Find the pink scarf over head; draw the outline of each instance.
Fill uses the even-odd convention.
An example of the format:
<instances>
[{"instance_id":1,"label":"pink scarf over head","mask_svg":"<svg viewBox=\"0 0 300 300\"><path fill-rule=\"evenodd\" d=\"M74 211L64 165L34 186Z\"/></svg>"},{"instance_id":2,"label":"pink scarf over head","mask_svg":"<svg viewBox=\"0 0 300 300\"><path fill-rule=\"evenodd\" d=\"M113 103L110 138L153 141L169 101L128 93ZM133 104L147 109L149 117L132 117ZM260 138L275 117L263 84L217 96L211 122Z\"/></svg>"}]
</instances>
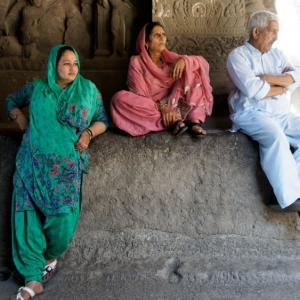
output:
<instances>
[{"instance_id":1,"label":"pink scarf over head","mask_svg":"<svg viewBox=\"0 0 300 300\"><path fill-rule=\"evenodd\" d=\"M168 96L168 106L176 108L179 99L181 98L193 106L202 106L205 110L207 115L211 115L213 103L212 88L210 84L209 73L209 65L205 59L201 56L195 56L179 55L166 49L162 53L162 58L165 63L169 64L173 64L180 58L185 59L185 68L181 78L177 80L170 78L170 69L160 69L154 64L145 48L145 40L146 24L139 33L136 44L136 51L140 55L132 56L129 67L127 80L127 84L130 90L138 94L146 97L150 97L156 102ZM143 76L143 80L141 80L141 73Z\"/></svg>"}]
</instances>

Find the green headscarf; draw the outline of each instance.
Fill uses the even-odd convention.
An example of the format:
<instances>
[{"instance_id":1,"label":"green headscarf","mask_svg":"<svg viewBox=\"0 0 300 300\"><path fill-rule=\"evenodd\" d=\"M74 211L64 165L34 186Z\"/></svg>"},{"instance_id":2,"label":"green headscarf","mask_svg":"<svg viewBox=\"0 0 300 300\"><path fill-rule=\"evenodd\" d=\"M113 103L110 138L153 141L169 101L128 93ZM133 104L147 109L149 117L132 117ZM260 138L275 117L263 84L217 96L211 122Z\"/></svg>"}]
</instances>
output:
<instances>
[{"instance_id":1,"label":"green headscarf","mask_svg":"<svg viewBox=\"0 0 300 300\"><path fill-rule=\"evenodd\" d=\"M48 59L46 72L48 85L51 90L56 96L58 100L57 107L57 117L62 123L69 124L77 128L79 132L88 127L92 115L85 115L86 111L81 111L83 102L88 112L91 111L91 107L94 105L94 101L89 101L89 99L95 100L95 85L90 81L84 78L80 74L80 60L78 54L74 48L66 45L57 45L51 49ZM68 47L73 49L75 55L78 63L78 74L75 79L64 91L56 82L57 55L59 50L64 47Z\"/></svg>"}]
</instances>

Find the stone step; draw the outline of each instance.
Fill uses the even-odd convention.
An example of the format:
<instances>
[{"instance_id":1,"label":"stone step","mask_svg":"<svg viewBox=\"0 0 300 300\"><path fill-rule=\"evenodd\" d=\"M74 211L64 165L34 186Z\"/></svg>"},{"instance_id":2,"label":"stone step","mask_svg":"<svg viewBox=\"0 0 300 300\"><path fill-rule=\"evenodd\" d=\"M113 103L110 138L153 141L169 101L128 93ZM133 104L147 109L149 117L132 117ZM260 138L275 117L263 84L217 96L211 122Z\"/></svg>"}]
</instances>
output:
<instances>
[{"instance_id":1,"label":"stone step","mask_svg":"<svg viewBox=\"0 0 300 300\"><path fill-rule=\"evenodd\" d=\"M43 300L57 299L61 300L74 299L84 299L88 300L99 299L187 299L211 299L215 300L222 299L271 299L278 300L299 299L298 293L300 281L299 261L287 257L280 260L273 258L266 259L244 258L228 258L216 259L211 256L193 260L173 258L164 261L138 261L126 263L126 259L120 258L120 263L116 269L107 264L98 269L93 265L87 265L83 268L70 266L65 262L59 262L59 268L55 276L44 287L44 293L38 297ZM1 292L0 299L8 299L20 286L15 279L11 278L0 283Z\"/></svg>"}]
</instances>

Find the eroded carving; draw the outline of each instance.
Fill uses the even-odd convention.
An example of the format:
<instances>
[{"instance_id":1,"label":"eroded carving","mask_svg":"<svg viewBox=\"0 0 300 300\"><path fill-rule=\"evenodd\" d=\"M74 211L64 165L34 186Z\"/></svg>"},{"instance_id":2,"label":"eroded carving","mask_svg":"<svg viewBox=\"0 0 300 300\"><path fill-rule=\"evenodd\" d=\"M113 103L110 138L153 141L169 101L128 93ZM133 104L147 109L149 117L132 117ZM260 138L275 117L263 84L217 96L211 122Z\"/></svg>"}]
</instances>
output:
<instances>
[{"instance_id":1,"label":"eroded carving","mask_svg":"<svg viewBox=\"0 0 300 300\"><path fill-rule=\"evenodd\" d=\"M79 10L71 0L20 0L13 5L6 16L4 24L5 30L5 36L0 37L0 56L13 56L35 58L39 57L42 58L46 56L53 45L64 43L74 46L81 54L88 55L89 49L89 38L85 23Z\"/></svg>"},{"instance_id":2,"label":"eroded carving","mask_svg":"<svg viewBox=\"0 0 300 300\"><path fill-rule=\"evenodd\" d=\"M135 5L129 0L97 0L97 35L95 55L111 55L116 57L128 55L130 54L131 36L131 31L133 22L137 15L137 11ZM112 34L108 36L107 31Z\"/></svg>"},{"instance_id":3,"label":"eroded carving","mask_svg":"<svg viewBox=\"0 0 300 300\"><path fill-rule=\"evenodd\" d=\"M136 0L16 0L0 0L0 56L19 57L43 59L52 45L63 42L70 43L87 57L94 55L98 56L123 57L132 54L130 47L135 46L131 31L135 29L135 20L139 20L136 16L142 1ZM167 32L170 45L175 52L202 55L210 62L212 71L220 72L225 70L225 63L228 52L242 43L247 36L246 25L249 16L254 10L263 9L275 11L275 0L152 0L152 19L161 22ZM21 65L14 62L15 69L24 66L24 60ZM92 50L88 56L88 49ZM142 25L147 21L143 21Z\"/></svg>"},{"instance_id":4,"label":"eroded carving","mask_svg":"<svg viewBox=\"0 0 300 300\"><path fill-rule=\"evenodd\" d=\"M187 33L190 29L192 32L197 31L204 32L204 29L209 28L209 33L215 32L216 33L225 28L234 28L240 33L245 29L249 15L254 11L261 9L275 10L274 0L261 0L257 1L247 0L171 0L153 0L153 20L159 22L163 25L168 27L168 31L175 31L179 32L182 30Z\"/></svg>"},{"instance_id":5,"label":"eroded carving","mask_svg":"<svg viewBox=\"0 0 300 300\"><path fill-rule=\"evenodd\" d=\"M210 72L215 73L221 74L226 72L226 60L228 55L232 48L239 45L243 43L245 39L244 36L230 36L210 37L200 36L196 36L182 37L172 36L168 37L168 48L172 51L184 54L191 55L201 55L206 58L210 65Z\"/></svg>"},{"instance_id":6,"label":"eroded carving","mask_svg":"<svg viewBox=\"0 0 300 300\"><path fill-rule=\"evenodd\" d=\"M0 37L4 35L5 35L5 27L4 23L5 17L7 13L13 4L14 4L15 0L8 0L0 2Z\"/></svg>"}]
</instances>

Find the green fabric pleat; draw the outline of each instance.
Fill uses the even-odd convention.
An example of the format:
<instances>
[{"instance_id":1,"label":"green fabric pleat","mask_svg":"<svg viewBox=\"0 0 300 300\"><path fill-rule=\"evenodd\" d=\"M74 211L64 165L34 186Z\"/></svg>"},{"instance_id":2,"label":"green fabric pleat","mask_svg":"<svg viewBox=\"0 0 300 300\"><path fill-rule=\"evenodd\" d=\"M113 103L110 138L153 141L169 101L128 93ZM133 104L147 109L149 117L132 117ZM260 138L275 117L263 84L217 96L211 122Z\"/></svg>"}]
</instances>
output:
<instances>
[{"instance_id":1,"label":"green fabric pleat","mask_svg":"<svg viewBox=\"0 0 300 300\"><path fill-rule=\"evenodd\" d=\"M60 257L63 252L67 250L68 245L73 235L79 218L80 210L80 205L78 205L76 210L68 214L60 214L52 216L44 216L38 209L16 212L15 209L15 195L13 195L12 212L12 250L13 260L18 271L25 279L25 283L33 280L41 282L44 269L47 260Z\"/></svg>"}]
</instances>

